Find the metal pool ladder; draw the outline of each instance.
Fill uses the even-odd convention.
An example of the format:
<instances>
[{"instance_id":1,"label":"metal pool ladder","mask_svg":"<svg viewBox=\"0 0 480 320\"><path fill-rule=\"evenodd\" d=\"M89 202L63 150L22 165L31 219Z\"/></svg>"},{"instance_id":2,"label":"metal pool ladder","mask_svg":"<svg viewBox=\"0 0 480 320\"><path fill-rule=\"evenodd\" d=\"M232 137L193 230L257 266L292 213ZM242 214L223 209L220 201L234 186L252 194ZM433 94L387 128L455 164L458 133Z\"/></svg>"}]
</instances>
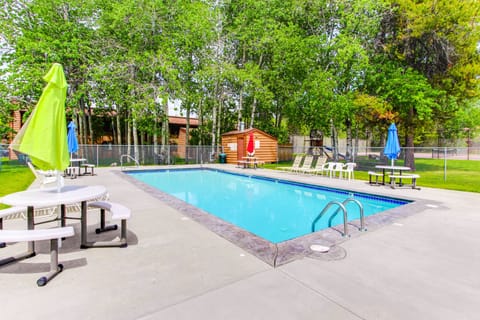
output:
<instances>
[{"instance_id":1,"label":"metal pool ladder","mask_svg":"<svg viewBox=\"0 0 480 320\"><path fill-rule=\"evenodd\" d=\"M122 154L120 160L121 168L122 172L124 170L123 163L123 159L125 158L130 159L136 163L136 165L137 169L140 165L138 161L133 157L127 154Z\"/></svg>"},{"instance_id":2,"label":"metal pool ladder","mask_svg":"<svg viewBox=\"0 0 480 320\"><path fill-rule=\"evenodd\" d=\"M348 198L342 202L336 201L330 201L324 208L317 217L312 223L312 232L315 232L315 225L318 221L328 210L328 209L334 205L336 205L339 207L332 216L332 217L336 215L340 209L343 211L343 221L344 229L343 236L345 237L349 236L347 224L348 220L348 215L347 210L345 206L348 202L353 202L357 204L360 210L360 226L359 231L366 231L364 219L364 212L363 205L357 200L353 198Z\"/></svg>"}]
</instances>

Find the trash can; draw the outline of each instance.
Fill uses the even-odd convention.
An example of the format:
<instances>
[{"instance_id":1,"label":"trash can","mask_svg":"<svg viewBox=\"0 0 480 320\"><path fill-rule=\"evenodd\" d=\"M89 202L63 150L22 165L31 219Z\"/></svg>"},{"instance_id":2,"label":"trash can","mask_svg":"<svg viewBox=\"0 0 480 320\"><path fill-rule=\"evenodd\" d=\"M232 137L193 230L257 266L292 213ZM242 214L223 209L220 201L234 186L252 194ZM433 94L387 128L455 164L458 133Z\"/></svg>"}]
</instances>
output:
<instances>
[{"instance_id":1,"label":"trash can","mask_svg":"<svg viewBox=\"0 0 480 320\"><path fill-rule=\"evenodd\" d=\"M220 155L219 153L219 163L226 163L226 155L225 153L221 153Z\"/></svg>"}]
</instances>

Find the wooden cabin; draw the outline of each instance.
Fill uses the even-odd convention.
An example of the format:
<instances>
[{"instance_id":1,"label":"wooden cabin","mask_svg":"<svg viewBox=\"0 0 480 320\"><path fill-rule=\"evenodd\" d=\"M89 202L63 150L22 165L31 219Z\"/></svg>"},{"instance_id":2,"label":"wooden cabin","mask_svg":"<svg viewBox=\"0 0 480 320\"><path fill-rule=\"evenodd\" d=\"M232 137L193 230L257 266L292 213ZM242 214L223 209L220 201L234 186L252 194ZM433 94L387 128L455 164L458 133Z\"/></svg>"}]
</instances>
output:
<instances>
[{"instance_id":1,"label":"wooden cabin","mask_svg":"<svg viewBox=\"0 0 480 320\"><path fill-rule=\"evenodd\" d=\"M233 131L222 134L222 143L223 151L226 155L226 162L230 164L237 164L237 162L242 160L243 157L247 156L247 148L250 132L253 132L254 136L255 153L254 154L258 161L266 163L273 163L277 161L277 152L278 146L277 139L270 135L256 128L249 129L246 129L242 131Z\"/></svg>"}]
</instances>

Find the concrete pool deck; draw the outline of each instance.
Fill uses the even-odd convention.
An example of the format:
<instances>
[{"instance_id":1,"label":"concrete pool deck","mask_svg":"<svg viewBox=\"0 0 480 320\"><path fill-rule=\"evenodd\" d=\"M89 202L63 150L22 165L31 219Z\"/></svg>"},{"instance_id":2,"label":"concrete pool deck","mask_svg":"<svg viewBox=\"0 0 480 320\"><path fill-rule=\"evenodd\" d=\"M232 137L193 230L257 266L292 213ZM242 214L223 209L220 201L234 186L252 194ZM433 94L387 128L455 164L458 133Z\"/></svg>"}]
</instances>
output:
<instances>
[{"instance_id":1,"label":"concrete pool deck","mask_svg":"<svg viewBox=\"0 0 480 320\"><path fill-rule=\"evenodd\" d=\"M211 165L220 168L312 183L370 193L417 199L423 208L412 209L412 214L353 237L335 246L331 254L306 257L275 268L213 232L120 176L118 168L98 168L96 177L87 176L72 180L66 178L66 184L101 184L107 187L111 200L132 208L132 217L128 222L129 248L111 248L79 249L79 223L70 219L69 224L75 227L78 236L63 241L59 259L65 266L64 271L43 288L36 287L36 281L49 267L48 244L38 243L38 256L0 268L1 319L271 319L477 319L480 296L480 216L477 212L480 194L425 188L418 190L371 186L364 181L349 181L266 170L238 169L228 165ZM0 257L19 251L27 245L19 243L0 250ZM6 220L4 227L26 224L22 219ZM92 231L94 219L89 217Z\"/></svg>"}]
</instances>

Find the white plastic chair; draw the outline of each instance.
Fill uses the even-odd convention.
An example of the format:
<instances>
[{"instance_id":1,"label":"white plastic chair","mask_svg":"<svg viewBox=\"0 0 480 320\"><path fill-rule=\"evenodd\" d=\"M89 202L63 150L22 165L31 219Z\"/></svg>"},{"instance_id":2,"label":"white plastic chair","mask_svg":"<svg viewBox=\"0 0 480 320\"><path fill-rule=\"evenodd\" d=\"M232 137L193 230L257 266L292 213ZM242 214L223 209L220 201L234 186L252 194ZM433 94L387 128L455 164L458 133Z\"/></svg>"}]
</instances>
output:
<instances>
[{"instance_id":1,"label":"white plastic chair","mask_svg":"<svg viewBox=\"0 0 480 320\"><path fill-rule=\"evenodd\" d=\"M344 168L343 171L345 174L345 178L347 178L349 180L354 179L354 170L356 166L356 163L348 162L350 163L346 163Z\"/></svg>"},{"instance_id":2,"label":"white plastic chair","mask_svg":"<svg viewBox=\"0 0 480 320\"><path fill-rule=\"evenodd\" d=\"M322 168L321 174L324 175L324 171L331 179L333 171L333 170L336 164L336 162L327 162Z\"/></svg>"},{"instance_id":3,"label":"white plastic chair","mask_svg":"<svg viewBox=\"0 0 480 320\"><path fill-rule=\"evenodd\" d=\"M331 177L336 177L338 171L338 178L342 178L343 173L345 164L338 162L336 163L335 163L332 171L331 172Z\"/></svg>"}]
</instances>

